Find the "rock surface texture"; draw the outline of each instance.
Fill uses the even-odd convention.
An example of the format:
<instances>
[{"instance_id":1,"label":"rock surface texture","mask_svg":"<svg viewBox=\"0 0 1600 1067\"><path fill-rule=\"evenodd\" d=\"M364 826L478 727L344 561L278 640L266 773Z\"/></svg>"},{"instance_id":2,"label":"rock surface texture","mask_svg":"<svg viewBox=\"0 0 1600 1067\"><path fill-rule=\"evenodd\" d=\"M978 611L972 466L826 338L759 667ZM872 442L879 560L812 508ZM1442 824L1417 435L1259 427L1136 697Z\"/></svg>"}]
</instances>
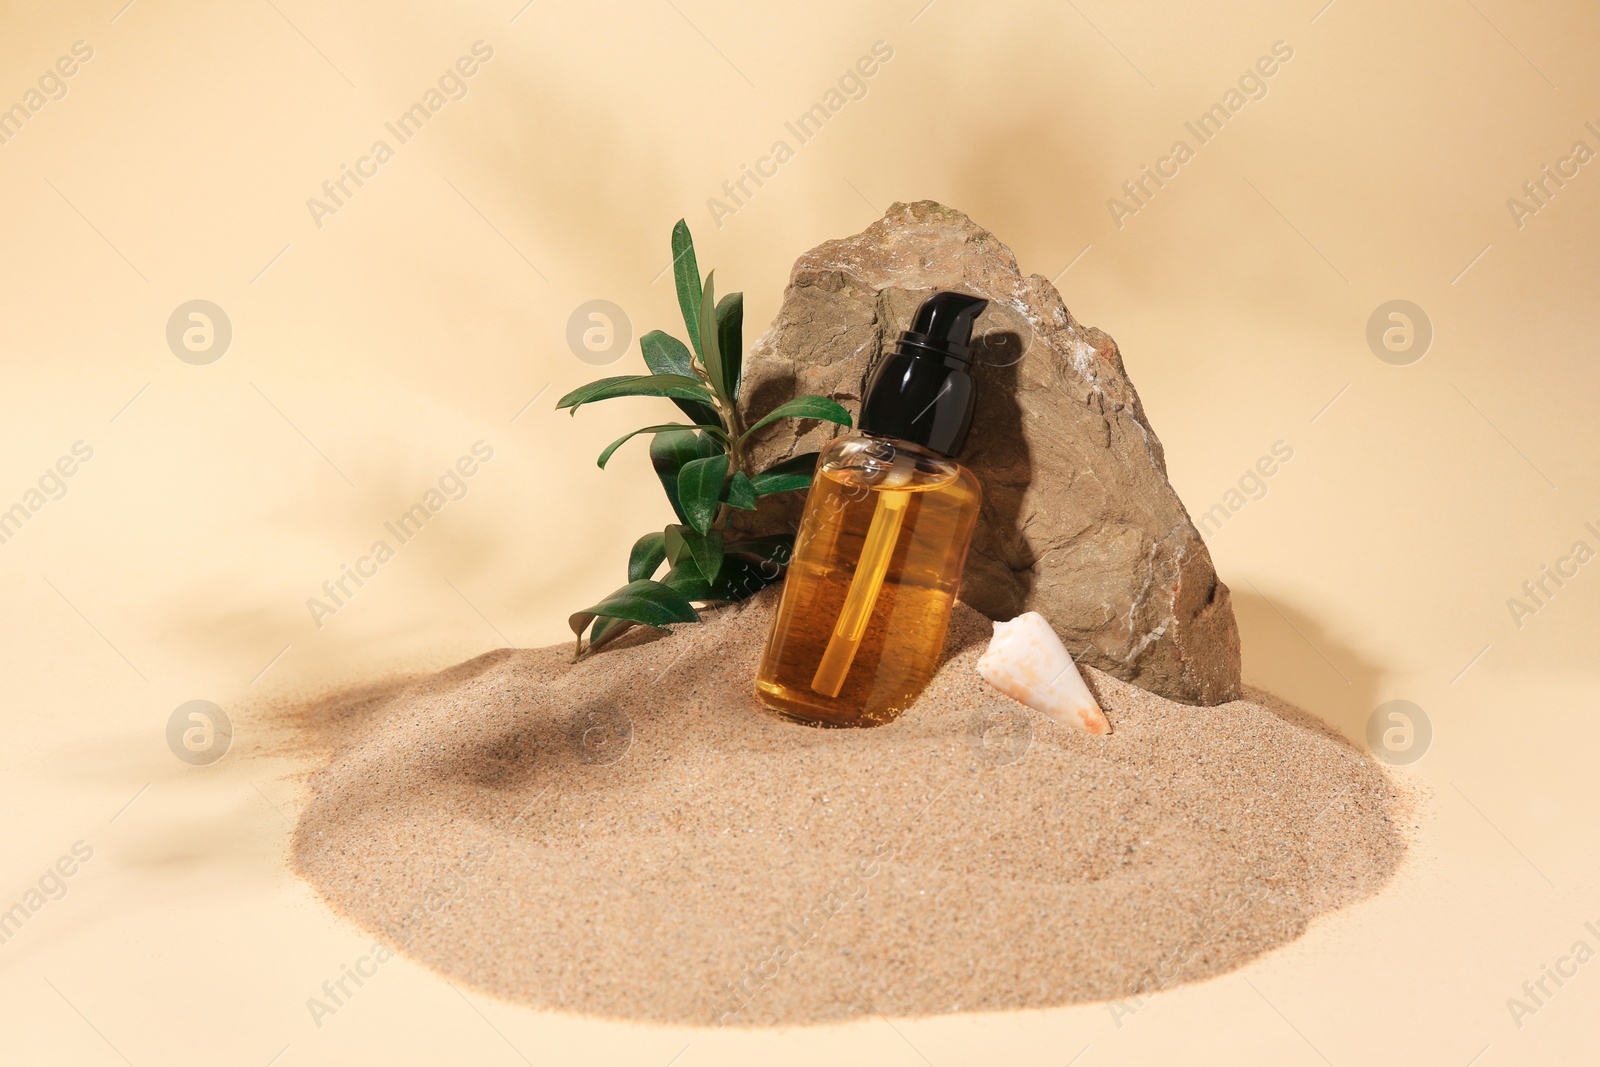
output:
<instances>
[{"instance_id":1,"label":"rock surface texture","mask_svg":"<svg viewBox=\"0 0 1600 1067\"><path fill-rule=\"evenodd\" d=\"M1077 323L1050 282L1038 275L1023 276L1010 249L959 211L927 201L896 205L858 236L823 243L797 260L777 318L746 359L744 395L750 411L763 412L798 393L829 395L856 413L868 377L931 290L958 289L989 298L974 344L979 397L974 426L961 460L981 478L986 498L960 594L967 603L995 620L1036 609L1048 619L1078 660L1175 701L1211 705L1237 699L1241 694L1239 637L1227 587L1216 576L1209 553L1167 479L1163 452L1110 335ZM758 467L825 446L835 428L827 424L782 422L759 431L754 452ZM796 528L801 500L763 505L762 531Z\"/></svg>"}]
</instances>

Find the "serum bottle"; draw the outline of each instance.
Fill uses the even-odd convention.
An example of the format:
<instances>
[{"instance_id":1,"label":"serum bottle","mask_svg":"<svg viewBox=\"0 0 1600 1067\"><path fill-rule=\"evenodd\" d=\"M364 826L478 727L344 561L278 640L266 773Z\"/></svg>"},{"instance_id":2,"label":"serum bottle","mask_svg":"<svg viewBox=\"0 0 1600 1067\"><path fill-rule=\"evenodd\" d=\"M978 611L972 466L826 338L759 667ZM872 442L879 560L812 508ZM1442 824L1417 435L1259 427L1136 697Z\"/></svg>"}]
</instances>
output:
<instances>
[{"instance_id":1,"label":"serum bottle","mask_svg":"<svg viewBox=\"0 0 1600 1067\"><path fill-rule=\"evenodd\" d=\"M865 392L856 433L837 439L820 457L756 681L756 697L792 721L823 727L875 726L891 721L915 701L937 668L981 503L981 487L973 474L955 461L970 428L976 392L969 371L973 325L988 301L964 293L944 291L925 299L894 351L880 363Z\"/></svg>"}]
</instances>

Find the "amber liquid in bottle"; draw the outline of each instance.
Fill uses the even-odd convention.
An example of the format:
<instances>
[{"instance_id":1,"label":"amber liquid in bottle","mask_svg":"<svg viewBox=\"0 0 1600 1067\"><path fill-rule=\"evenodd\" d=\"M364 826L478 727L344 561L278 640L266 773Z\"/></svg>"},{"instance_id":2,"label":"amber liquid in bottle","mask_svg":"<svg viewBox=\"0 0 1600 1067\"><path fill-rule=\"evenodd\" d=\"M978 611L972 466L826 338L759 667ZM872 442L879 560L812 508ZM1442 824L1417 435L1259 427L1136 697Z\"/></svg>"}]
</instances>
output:
<instances>
[{"instance_id":1,"label":"amber liquid in bottle","mask_svg":"<svg viewBox=\"0 0 1600 1067\"><path fill-rule=\"evenodd\" d=\"M863 435L838 439L820 459L757 678L756 694L764 703L795 722L828 727L871 726L889 722L914 702L938 666L981 500L980 484L970 471L942 455L909 443Z\"/></svg>"}]
</instances>

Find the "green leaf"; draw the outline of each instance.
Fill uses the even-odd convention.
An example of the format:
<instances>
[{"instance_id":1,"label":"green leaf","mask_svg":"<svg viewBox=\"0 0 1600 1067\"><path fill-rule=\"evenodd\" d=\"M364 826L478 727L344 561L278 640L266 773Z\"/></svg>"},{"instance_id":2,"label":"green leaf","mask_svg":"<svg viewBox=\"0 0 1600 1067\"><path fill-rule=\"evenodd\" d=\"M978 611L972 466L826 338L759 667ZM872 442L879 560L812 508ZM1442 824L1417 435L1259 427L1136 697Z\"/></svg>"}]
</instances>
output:
<instances>
[{"instance_id":1,"label":"green leaf","mask_svg":"<svg viewBox=\"0 0 1600 1067\"><path fill-rule=\"evenodd\" d=\"M666 527L664 531L664 544L666 559L670 566L675 568L692 558L683 532L691 528L681 525L673 524Z\"/></svg>"},{"instance_id":2,"label":"green leaf","mask_svg":"<svg viewBox=\"0 0 1600 1067\"><path fill-rule=\"evenodd\" d=\"M700 329L701 319L702 287L692 238L685 220L680 219L674 227L671 240L674 276L679 302L692 348L698 353L702 351L702 341Z\"/></svg>"},{"instance_id":3,"label":"green leaf","mask_svg":"<svg viewBox=\"0 0 1600 1067\"><path fill-rule=\"evenodd\" d=\"M819 452L807 452L780 462L757 474L752 481L757 496L806 488L812 483L819 456Z\"/></svg>"},{"instance_id":4,"label":"green leaf","mask_svg":"<svg viewBox=\"0 0 1600 1067\"><path fill-rule=\"evenodd\" d=\"M724 537L721 531L703 534L691 528L683 528L682 535L692 561L703 577L710 582L714 582L722 567L724 554Z\"/></svg>"},{"instance_id":5,"label":"green leaf","mask_svg":"<svg viewBox=\"0 0 1600 1067\"><path fill-rule=\"evenodd\" d=\"M853 424L849 413L834 400L815 395L805 395L786 402L749 427L743 436L747 437L756 430L780 418L820 419L848 427Z\"/></svg>"},{"instance_id":6,"label":"green leaf","mask_svg":"<svg viewBox=\"0 0 1600 1067\"><path fill-rule=\"evenodd\" d=\"M701 533L709 531L716 514L728 468L728 456L720 453L700 459L693 459L683 465L678 475L677 496L686 523Z\"/></svg>"},{"instance_id":7,"label":"green leaf","mask_svg":"<svg viewBox=\"0 0 1600 1067\"><path fill-rule=\"evenodd\" d=\"M587 403L624 396L656 396L686 399L704 399L710 396L699 379L675 374L653 374L612 377L589 383L567 394L558 401L557 409L570 408L574 414L578 408Z\"/></svg>"},{"instance_id":8,"label":"green leaf","mask_svg":"<svg viewBox=\"0 0 1600 1067\"><path fill-rule=\"evenodd\" d=\"M700 336L701 341L700 356L713 387L725 402L731 403L731 397L724 385L725 375L720 349L718 324L716 318L714 274L712 270L705 279L700 310L701 321Z\"/></svg>"},{"instance_id":9,"label":"green leaf","mask_svg":"<svg viewBox=\"0 0 1600 1067\"><path fill-rule=\"evenodd\" d=\"M647 366L654 374L673 374L693 377L692 357L687 347L680 341L660 329L645 334L640 339L641 350Z\"/></svg>"},{"instance_id":10,"label":"green leaf","mask_svg":"<svg viewBox=\"0 0 1600 1067\"><path fill-rule=\"evenodd\" d=\"M707 581L713 581L722 566L724 555L724 536L720 531L703 534L689 526L669 525L664 532L665 557L670 566L669 576L663 580L673 585L672 574L676 573L681 584L684 574L691 573Z\"/></svg>"},{"instance_id":11,"label":"green leaf","mask_svg":"<svg viewBox=\"0 0 1600 1067\"><path fill-rule=\"evenodd\" d=\"M612 641L634 627L637 624L629 620L611 617L598 618L590 632L589 650L593 651Z\"/></svg>"},{"instance_id":12,"label":"green leaf","mask_svg":"<svg viewBox=\"0 0 1600 1067\"><path fill-rule=\"evenodd\" d=\"M693 460L723 454L723 446L705 434L682 430L658 432L653 439L649 451L652 464L662 484L669 501L680 521L687 521L680 503L678 493L678 480L680 471L685 464Z\"/></svg>"},{"instance_id":13,"label":"green leaf","mask_svg":"<svg viewBox=\"0 0 1600 1067\"><path fill-rule=\"evenodd\" d=\"M751 479L741 471L736 471L729 483L726 500L731 507L746 510L756 510L758 493Z\"/></svg>"},{"instance_id":14,"label":"green leaf","mask_svg":"<svg viewBox=\"0 0 1600 1067\"><path fill-rule=\"evenodd\" d=\"M664 532L653 532L642 536L636 541L631 550L628 565L628 576L630 582L652 577L666 556Z\"/></svg>"},{"instance_id":15,"label":"green leaf","mask_svg":"<svg viewBox=\"0 0 1600 1067\"><path fill-rule=\"evenodd\" d=\"M656 374L674 374L690 377L694 376L691 353L682 342L662 331L656 330L644 335L640 340L642 354L649 369ZM721 417L711 405L698 401L673 398L674 402L693 422L703 425L722 425Z\"/></svg>"},{"instance_id":16,"label":"green leaf","mask_svg":"<svg viewBox=\"0 0 1600 1067\"><path fill-rule=\"evenodd\" d=\"M600 602L569 617L569 626L579 637L595 618L615 618L660 628L676 622L697 622L700 618L687 599L665 584L647 579L632 581Z\"/></svg>"},{"instance_id":17,"label":"green leaf","mask_svg":"<svg viewBox=\"0 0 1600 1067\"><path fill-rule=\"evenodd\" d=\"M731 293L721 299L715 307L719 354L722 370L722 394L731 401L737 401L741 384L743 349L742 335L743 305L743 293Z\"/></svg>"},{"instance_id":18,"label":"green leaf","mask_svg":"<svg viewBox=\"0 0 1600 1067\"><path fill-rule=\"evenodd\" d=\"M585 402L595 393L603 389L613 387L620 383L633 381L642 376L636 375L623 375L605 378L587 383L563 396L557 403L557 410L568 407L572 407Z\"/></svg>"},{"instance_id":19,"label":"green leaf","mask_svg":"<svg viewBox=\"0 0 1600 1067\"><path fill-rule=\"evenodd\" d=\"M708 582L693 562L688 561L674 568L663 577L661 581L691 601L705 602L736 601L745 599L782 577L782 568L745 559L725 557L717 581Z\"/></svg>"},{"instance_id":20,"label":"green leaf","mask_svg":"<svg viewBox=\"0 0 1600 1067\"><path fill-rule=\"evenodd\" d=\"M634 436L645 433L659 433L677 430L687 430L692 431L698 429L715 436L727 436L720 426L697 427L681 424L661 424L633 430L614 441L598 456L597 465L603 469L616 450Z\"/></svg>"},{"instance_id":21,"label":"green leaf","mask_svg":"<svg viewBox=\"0 0 1600 1067\"><path fill-rule=\"evenodd\" d=\"M711 585L704 577L695 563L691 559L671 568L661 581L689 601L708 601L713 599Z\"/></svg>"}]
</instances>

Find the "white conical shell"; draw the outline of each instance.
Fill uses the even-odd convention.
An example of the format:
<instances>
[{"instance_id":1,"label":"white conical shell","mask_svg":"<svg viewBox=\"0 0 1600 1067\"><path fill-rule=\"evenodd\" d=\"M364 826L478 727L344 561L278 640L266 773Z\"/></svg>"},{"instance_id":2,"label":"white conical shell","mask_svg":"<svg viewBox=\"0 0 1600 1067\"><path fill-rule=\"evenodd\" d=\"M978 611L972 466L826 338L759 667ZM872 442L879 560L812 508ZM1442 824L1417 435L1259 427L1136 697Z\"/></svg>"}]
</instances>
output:
<instances>
[{"instance_id":1,"label":"white conical shell","mask_svg":"<svg viewBox=\"0 0 1600 1067\"><path fill-rule=\"evenodd\" d=\"M1069 653L1043 616L1036 612L1027 612L1008 622L995 622L992 640L977 664L978 673L993 687L1013 699L1061 723L1100 736L1111 731L1110 723L1086 686Z\"/></svg>"}]
</instances>

